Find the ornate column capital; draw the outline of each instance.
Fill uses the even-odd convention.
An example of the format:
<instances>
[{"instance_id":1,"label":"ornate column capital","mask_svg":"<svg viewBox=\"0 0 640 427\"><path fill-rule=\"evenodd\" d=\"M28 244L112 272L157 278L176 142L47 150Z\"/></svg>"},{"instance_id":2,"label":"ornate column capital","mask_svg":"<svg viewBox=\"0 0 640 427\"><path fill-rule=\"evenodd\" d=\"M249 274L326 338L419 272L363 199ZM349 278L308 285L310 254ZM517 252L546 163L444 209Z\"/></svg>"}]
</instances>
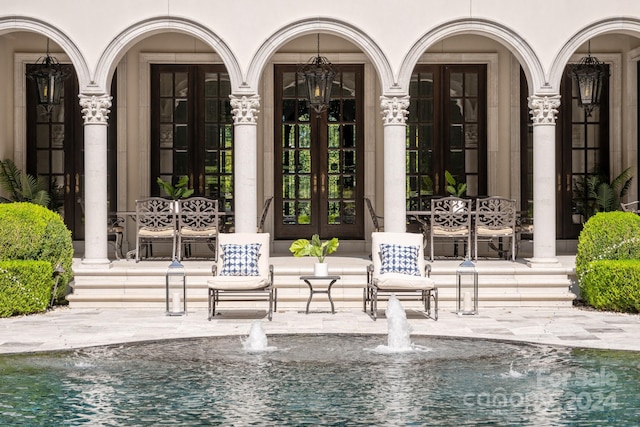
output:
<instances>
[{"instance_id":1,"label":"ornate column capital","mask_svg":"<svg viewBox=\"0 0 640 427\"><path fill-rule=\"evenodd\" d=\"M383 117L383 121L385 125L390 124L405 124L409 105L409 96L399 97L393 97L381 96L380 101L381 113Z\"/></svg>"},{"instance_id":2,"label":"ornate column capital","mask_svg":"<svg viewBox=\"0 0 640 427\"><path fill-rule=\"evenodd\" d=\"M108 115L110 111L112 96L106 95L97 96L93 95L90 96L79 94L79 103L82 108L81 112L84 120L84 124L108 124Z\"/></svg>"},{"instance_id":3,"label":"ornate column capital","mask_svg":"<svg viewBox=\"0 0 640 427\"><path fill-rule=\"evenodd\" d=\"M555 120L558 112L558 108L560 105L560 95L546 96L541 96L533 95L528 98L528 104L532 118L533 125L555 125Z\"/></svg>"},{"instance_id":4,"label":"ornate column capital","mask_svg":"<svg viewBox=\"0 0 640 427\"><path fill-rule=\"evenodd\" d=\"M230 94L230 102L234 119L234 124L256 124L258 112L259 112L258 108L260 105L260 95L245 96L239 97Z\"/></svg>"}]
</instances>

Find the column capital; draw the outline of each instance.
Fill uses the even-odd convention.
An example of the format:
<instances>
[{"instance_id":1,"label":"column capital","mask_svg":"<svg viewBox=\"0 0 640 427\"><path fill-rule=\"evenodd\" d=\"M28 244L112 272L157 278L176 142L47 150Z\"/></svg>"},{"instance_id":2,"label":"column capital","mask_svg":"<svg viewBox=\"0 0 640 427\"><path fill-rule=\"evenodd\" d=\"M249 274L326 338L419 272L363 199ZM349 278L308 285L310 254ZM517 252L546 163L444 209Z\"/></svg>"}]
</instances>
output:
<instances>
[{"instance_id":1,"label":"column capital","mask_svg":"<svg viewBox=\"0 0 640 427\"><path fill-rule=\"evenodd\" d=\"M533 125L555 125L556 117L558 113L558 108L560 105L560 95L544 96L533 95L528 98L528 104L532 118Z\"/></svg>"},{"instance_id":2,"label":"column capital","mask_svg":"<svg viewBox=\"0 0 640 427\"><path fill-rule=\"evenodd\" d=\"M230 95L230 102L234 119L234 124L256 124L259 111L258 108L260 105L260 95L244 96L239 97L234 95Z\"/></svg>"},{"instance_id":3,"label":"column capital","mask_svg":"<svg viewBox=\"0 0 640 427\"><path fill-rule=\"evenodd\" d=\"M381 113L383 117L383 121L385 125L398 124L404 125L406 122L406 117L408 113L408 108L410 103L408 95L401 97L393 97L381 96L380 101Z\"/></svg>"},{"instance_id":4,"label":"column capital","mask_svg":"<svg viewBox=\"0 0 640 427\"><path fill-rule=\"evenodd\" d=\"M94 95L89 96L80 94L79 97L79 102L82 109L81 111L84 119L84 124L108 124L108 115L110 112L109 108L112 106L112 96L106 95L102 95L98 96Z\"/></svg>"}]
</instances>

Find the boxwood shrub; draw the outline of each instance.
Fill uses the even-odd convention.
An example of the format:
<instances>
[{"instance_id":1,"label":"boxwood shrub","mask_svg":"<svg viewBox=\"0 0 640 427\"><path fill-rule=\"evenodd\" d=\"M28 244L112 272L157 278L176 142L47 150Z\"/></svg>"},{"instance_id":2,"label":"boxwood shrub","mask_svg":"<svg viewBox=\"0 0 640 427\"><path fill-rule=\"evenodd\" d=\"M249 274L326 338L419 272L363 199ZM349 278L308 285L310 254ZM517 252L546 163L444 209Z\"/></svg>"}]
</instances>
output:
<instances>
[{"instance_id":1,"label":"boxwood shrub","mask_svg":"<svg viewBox=\"0 0 640 427\"><path fill-rule=\"evenodd\" d=\"M58 264L64 269L59 282L57 300L61 302L66 294L66 288L73 275L72 267L73 249L71 234L60 215L44 207L30 203L21 202L15 203L0 204L0 260L30 260L47 261L54 270Z\"/></svg>"},{"instance_id":2,"label":"boxwood shrub","mask_svg":"<svg viewBox=\"0 0 640 427\"><path fill-rule=\"evenodd\" d=\"M9 317L14 315L35 313L45 311L49 303L54 282L52 277L53 269L48 261L21 261L0 261L0 317Z\"/></svg>"},{"instance_id":3,"label":"boxwood shrub","mask_svg":"<svg viewBox=\"0 0 640 427\"><path fill-rule=\"evenodd\" d=\"M592 216L584 226L579 238L576 257L576 271L582 297L586 303L597 308L621 311L634 310L634 300L640 291L640 281L637 273L630 274L625 285L621 286L623 275L615 271L605 271L609 269L615 270L621 264L615 263L602 263L607 260L616 261L631 260L625 266L625 271L632 271L635 264L640 264L640 216L630 212L604 212ZM624 303L618 299L623 298L628 294L629 301Z\"/></svg>"},{"instance_id":4,"label":"boxwood shrub","mask_svg":"<svg viewBox=\"0 0 640 427\"><path fill-rule=\"evenodd\" d=\"M592 261L589 269L585 271L581 279L581 288L582 296L587 303L597 309L636 313L640 312L640 260L617 260Z\"/></svg>"}]
</instances>

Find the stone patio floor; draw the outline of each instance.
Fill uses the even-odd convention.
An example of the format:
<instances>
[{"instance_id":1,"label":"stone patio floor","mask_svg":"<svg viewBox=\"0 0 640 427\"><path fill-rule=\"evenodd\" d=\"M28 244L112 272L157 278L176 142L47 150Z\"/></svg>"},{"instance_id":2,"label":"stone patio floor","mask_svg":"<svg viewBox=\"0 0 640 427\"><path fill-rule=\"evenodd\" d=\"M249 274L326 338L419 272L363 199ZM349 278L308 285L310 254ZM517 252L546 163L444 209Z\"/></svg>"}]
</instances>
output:
<instances>
[{"instance_id":1,"label":"stone patio floor","mask_svg":"<svg viewBox=\"0 0 640 427\"><path fill-rule=\"evenodd\" d=\"M266 319L264 311L249 311L226 310L209 322L205 309L189 311L187 316L166 316L163 309L72 309L63 307L41 314L0 319L0 353L16 353L50 351L129 342L227 335L248 336L252 322L259 318L267 336L275 334L321 334L332 333L385 335L389 332L387 322L383 314L375 321L362 311L337 311L335 315L319 304L308 313L294 311L275 312L271 322ZM447 309L440 309L438 322L425 318L419 313L407 309L407 317L412 329L412 336L422 335L448 337L464 337L535 343L576 347L640 351L640 316L596 311L580 308L481 308L478 315L460 316Z\"/></svg>"}]
</instances>

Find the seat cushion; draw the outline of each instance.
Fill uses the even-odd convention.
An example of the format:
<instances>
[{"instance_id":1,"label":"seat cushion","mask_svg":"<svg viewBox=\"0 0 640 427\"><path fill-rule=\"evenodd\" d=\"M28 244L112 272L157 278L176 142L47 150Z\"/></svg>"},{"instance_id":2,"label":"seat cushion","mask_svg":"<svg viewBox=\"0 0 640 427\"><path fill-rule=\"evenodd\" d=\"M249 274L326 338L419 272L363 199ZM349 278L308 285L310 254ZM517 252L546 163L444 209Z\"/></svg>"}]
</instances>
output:
<instances>
[{"instance_id":1,"label":"seat cushion","mask_svg":"<svg viewBox=\"0 0 640 427\"><path fill-rule=\"evenodd\" d=\"M478 226L476 230L476 235L491 236L508 236L513 234L513 228L509 227L495 228L491 228L482 226Z\"/></svg>"},{"instance_id":2,"label":"seat cushion","mask_svg":"<svg viewBox=\"0 0 640 427\"><path fill-rule=\"evenodd\" d=\"M157 238L164 237L172 237L175 233L175 228L156 229L152 229L145 227L143 227L138 230L138 235L145 237L153 237Z\"/></svg>"},{"instance_id":3,"label":"seat cushion","mask_svg":"<svg viewBox=\"0 0 640 427\"><path fill-rule=\"evenodd\" d=\"M217 227L195 228L185 226L180 229L181 234L186 237L215 237L217 234Z\"/></svg>"},{"instance_id":4,"label":"seat cushion","mask_svg":"<svg viewBox=\"0 0 640 427\"><path fill-rule=\"evenodd\" d=\"M379 243L381 261L380 274L391 273L399 273L417 276L421 275L418 265L418 258L420 250L420 246L401 245L397 244Z\"/></svg>"},{"instance_id":5,"label":"seat cushion","mask_svg":"<svg viewBox=\"0 0 640 427\"><path fill-rule=\"evenodd\" d=\"M417 276L395 273L387 273L381 275L374 279L373 284L378 287L379 290L391 291L410 290L424 290L433 289L435 286L435 282L430 278L422 276Z\"/></svg>"},{"instance_id":6,"label":"seat cushion","mask_svg":"<svg viewBox=\"0 0 640 427\"><path fill-rule=\"evenodd\" d=\"M250 243L248 244L221 244L223 265L219 276L259 276L258 258L259 259L261 243Z\"/></svg>"},{"instance_id":7,"label":"seat cushion","mask_svg":"<svg viewBox=\"0 0 640 427\"><path fill-rule=\"evenodd\" d=\"M207 281L209 289L222 290L250 290L254 289L257 290L265 288L269 285L269 281L267 278L256 276L217 276Z\"/></svg>"},{"instance_id":8,"label":"seat cushion","mask_svg":"<svg viewBox=\"0 0 640 427\"><path fill-rule=\"evenodd\" d=\"M448 229L435 226L431 228L431 233L435 235L440 235L465 236L469 234L469 229L465 227L466 228L452 229Z\"/></svg>"}]
</instances>

